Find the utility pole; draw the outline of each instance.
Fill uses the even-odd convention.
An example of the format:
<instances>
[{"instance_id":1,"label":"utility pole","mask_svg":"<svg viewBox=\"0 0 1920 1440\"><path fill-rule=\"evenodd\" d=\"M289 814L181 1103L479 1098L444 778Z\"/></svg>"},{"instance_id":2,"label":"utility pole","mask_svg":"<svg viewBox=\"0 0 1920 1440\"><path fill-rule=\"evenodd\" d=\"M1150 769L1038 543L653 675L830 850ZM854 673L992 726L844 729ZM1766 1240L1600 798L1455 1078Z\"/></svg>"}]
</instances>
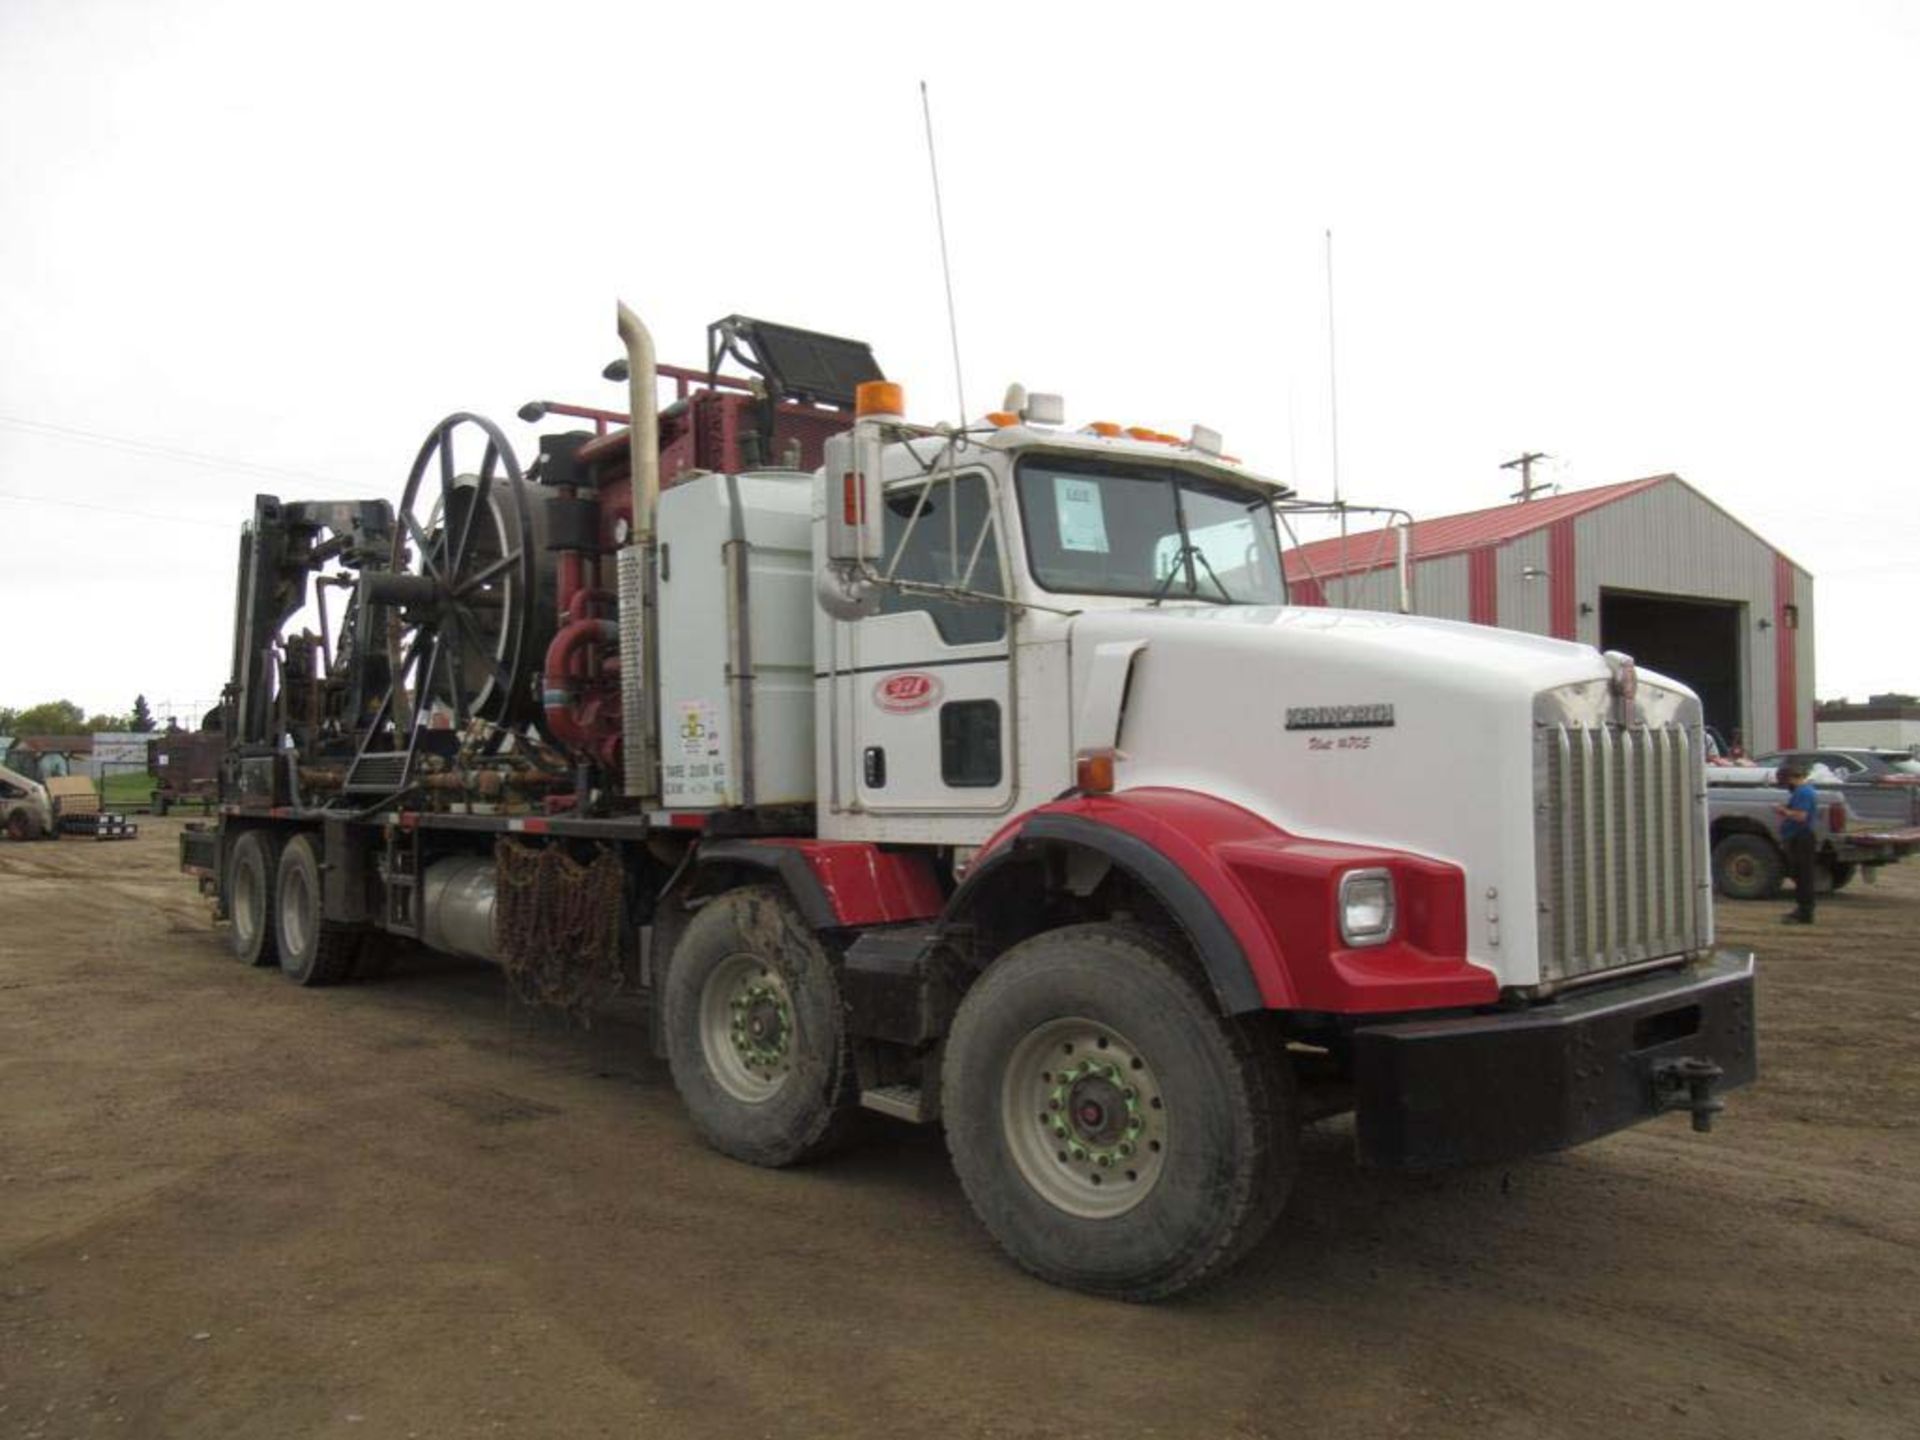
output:
<instances>
[{"instance_id":1,"label":"utility pole","mask_svg":"<svg viewBox=\"0 0 1920 1440\"><path fill-rule=\"evenodd\" d=\"M1526 452L1499 467L1504 470L1518 469L1521 474L1521 488L1509 497L1523 503L1531 500L1537 491L1549 488L1544 482L1536 487L1530 474L1535 463L1553 457L1541 452Z\"/></svg>"}]
</instances>

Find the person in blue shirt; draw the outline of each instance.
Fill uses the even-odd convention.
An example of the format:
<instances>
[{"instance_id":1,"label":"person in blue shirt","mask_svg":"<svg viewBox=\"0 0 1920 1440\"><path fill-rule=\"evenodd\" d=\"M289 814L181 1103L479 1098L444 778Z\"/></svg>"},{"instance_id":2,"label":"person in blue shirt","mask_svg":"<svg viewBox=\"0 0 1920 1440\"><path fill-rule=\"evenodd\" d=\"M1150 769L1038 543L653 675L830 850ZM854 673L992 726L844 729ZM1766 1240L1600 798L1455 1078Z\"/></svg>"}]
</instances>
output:
<instances>
[{"instance_id":1,"label":"person in blue shirt","mask_svg":"<svg viewBox=\"0 0 1920 1440\"><path fill-rule=\"evenodd\" d=\"M1815 819L1818 801L1814 786L1808 781L1806 768L1798 762L1788 762L1779 768L1777 778L1780 785L1790 790L1787 802L1775 807L1782 820L1780 832L1786 848L1789 870L1794 880L1796 909L1781 918L1784 923L1810 924L1814 921L1816 853Z\"/></svg>"}]
</instances>

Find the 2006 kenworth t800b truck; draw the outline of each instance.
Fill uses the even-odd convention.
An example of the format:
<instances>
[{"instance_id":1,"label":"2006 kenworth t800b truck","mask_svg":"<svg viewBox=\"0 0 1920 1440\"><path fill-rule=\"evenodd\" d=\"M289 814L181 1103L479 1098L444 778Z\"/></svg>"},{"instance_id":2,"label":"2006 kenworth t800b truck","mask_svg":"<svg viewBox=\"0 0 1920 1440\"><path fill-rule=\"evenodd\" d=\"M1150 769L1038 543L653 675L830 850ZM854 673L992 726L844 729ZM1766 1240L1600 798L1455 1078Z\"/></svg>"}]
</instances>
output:
<instances>
[{"instance_id":1,"label":"2006 kenworth t800b truck","mask_svg":"<svg viewBox=\"0 0 1920 1440\"><path fill-rule=\"evenodd\" d=\"M242 538L221 818L184 835L183 862L216 897L239 956L316 987L372 971L392 935L501 963L519 993L572 1008L638 993L694 1124L715 1148L760 1166L802 1163L844 1140L864 1110L945 1127L955 1166L979 1216L1015 1261L1047 1280L1117 1297L1167 1297L1221 1272L1255 1244L1283 1209L1303 1119L1352 1109L1359 1157L1373 1166L1434 1167L1552 1151L1679 1108L1705 1130L1726 1089L1756 1073L1751 958L1713 950L1699 704L1684 688L1581 646L1408 616L1289 607L1274 517L1291 492L1221 454L1217 435L1063 424L1059 398L1010 390L1006 409L964 428L914 426L865 345L735 316L711 326L705 370L656 365L646 328L622 306L630 416L542 401L521 414L592 422L542 437L525 473L500 429L464 413L439 424L417 457L400 503L260 500Z\"/></svg>"}]
</instances>

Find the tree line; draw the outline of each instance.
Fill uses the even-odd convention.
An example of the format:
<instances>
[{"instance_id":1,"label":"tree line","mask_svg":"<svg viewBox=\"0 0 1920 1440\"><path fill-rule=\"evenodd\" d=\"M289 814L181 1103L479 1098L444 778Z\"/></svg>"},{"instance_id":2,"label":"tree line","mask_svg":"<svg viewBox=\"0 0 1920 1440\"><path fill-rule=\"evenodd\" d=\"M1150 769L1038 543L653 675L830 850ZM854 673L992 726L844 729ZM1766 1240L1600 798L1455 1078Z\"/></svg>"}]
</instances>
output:
<instances>
[{"instance_id":1,"label":"tree line","mask_svg":"<svg viewBox=\"0 0 1920 1440\"><path fill-rule=\"evenodd\" d=\"M73 702L63 699L49 701L23 708L0 706L0 735L75 735L102 732L150 732L156 729L156 723L145 696L138 694L130 711L122 714L97 713L89 715Z\"/></svg>"}]
</instances>

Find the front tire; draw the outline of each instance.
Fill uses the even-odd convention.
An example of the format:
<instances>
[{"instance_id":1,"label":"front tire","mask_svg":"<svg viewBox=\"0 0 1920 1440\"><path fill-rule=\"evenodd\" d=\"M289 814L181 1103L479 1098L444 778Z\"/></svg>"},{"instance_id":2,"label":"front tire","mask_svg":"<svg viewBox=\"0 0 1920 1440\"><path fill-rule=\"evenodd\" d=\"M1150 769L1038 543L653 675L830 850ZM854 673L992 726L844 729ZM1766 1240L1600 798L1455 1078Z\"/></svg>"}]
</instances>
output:
<instances>
[{"instance_id":1,"label":"front tire","mask_svg":"<svg viewBox=\"0 0 1920 1440\"><path fill-rule=\"evenodd\" d=\"M1728 898L1742 900L1770 899L1779 893L1784 876L1784 858L1771 839L1752 834L1736 833L1724 837L1714 845L1712 853L1713 877L1717 892Z\"/></svg>"},{"instance_id":2,"label":"front tire","mask_svg":"<svg viewBox=\"0 0 1920 1440\"><path fill-rule=\"evenodd\" d=\"M1149 932L1122 925L1092 923L1046 933L1011 949L965 996L948 1039L941 1092L950 1153L975 1212L1015 1262L1046 1281L1120 1299L1158 1300L1198 1286L1229 1268L1265 1236L1283 1208L1296 1163L1298 1120L1292 1073L1277 1039L1257 1024L1219 1015L1172 946Z\"/></svg>"},{"instance_id":3,"label":"front tire","mask_svg":"<svg viewBox=\"0 0 1920 1440\"><path fill-rule=\"evenodd\" d=\"M305 988L338 984L350 975L360 935L356 928L325 919L320 869L315 838L302 834L287 842L280 855L274 907L277 948L282 973Z\"/></svg>"},{"instance_id":4,"label":"front tire","mask_svg":"<svg viewBox=\"0 0 1920 1440\"><path fill-rule=\"evenodd\" d=\"M857 1092L836 971L827 951L780 889L758 886L735 889L706 902L682 931L668 963L663 1002L667 1056L677 1090L702 1138L722 1153L754 1165L781 1167L816 1159L843 1142L857 1113Z\"/></svg>"}]
</instances>

